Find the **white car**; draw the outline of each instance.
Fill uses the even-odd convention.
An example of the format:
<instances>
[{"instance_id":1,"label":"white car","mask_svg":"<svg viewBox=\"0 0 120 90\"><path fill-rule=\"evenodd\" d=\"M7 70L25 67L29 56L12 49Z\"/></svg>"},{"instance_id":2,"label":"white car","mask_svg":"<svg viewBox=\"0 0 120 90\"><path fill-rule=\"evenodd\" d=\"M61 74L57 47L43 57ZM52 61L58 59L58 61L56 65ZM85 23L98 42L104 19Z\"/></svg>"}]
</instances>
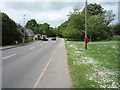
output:
<instances>
[{"instance_id":1,"label":"white car","mask_svg":"<svg viewBox=\"0 0 120 90\"><path fill-rule=\"evenodd\" d=\"M48 41L48 39L46 35L42 35L42 36L41 40L46 41Z\"/></svg>"}]
</instances>

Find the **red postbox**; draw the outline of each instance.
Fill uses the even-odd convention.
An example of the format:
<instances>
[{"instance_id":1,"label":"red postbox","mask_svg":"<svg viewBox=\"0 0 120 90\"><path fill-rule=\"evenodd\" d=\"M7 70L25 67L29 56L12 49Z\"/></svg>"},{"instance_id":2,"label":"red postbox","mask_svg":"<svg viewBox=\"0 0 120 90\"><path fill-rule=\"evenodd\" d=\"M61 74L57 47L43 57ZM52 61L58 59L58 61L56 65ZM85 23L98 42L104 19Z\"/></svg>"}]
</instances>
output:
<instances>
[{"instance_id":1,"label":"red postbox","mask_svg":"<svg viewBox=\"0 0 120 90\"><path fill-rule=\"evenodd\" d=\"M85 43L88 43L88 37L85 37L84 40Z\"/></svg>"}]
</instances>

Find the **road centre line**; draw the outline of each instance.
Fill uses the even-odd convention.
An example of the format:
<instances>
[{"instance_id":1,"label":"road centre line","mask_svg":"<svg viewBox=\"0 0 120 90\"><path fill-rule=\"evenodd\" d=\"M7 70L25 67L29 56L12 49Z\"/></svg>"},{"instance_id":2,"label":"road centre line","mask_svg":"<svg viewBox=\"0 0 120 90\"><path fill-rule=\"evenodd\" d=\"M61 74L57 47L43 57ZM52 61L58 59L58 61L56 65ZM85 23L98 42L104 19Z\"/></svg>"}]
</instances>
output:
<instances>
[{"instance_id":1,"label":"road centre line","mask_svg":"<svg viewBox=\"0 0 120 90\"><path fill-rule=\"evenodd\" d=\"M31 49L31 50L35 48L36 47L33 47L29 49Z\"/></svg>"},{"instance_id":2,"label":"road centre line","mask_svg":"<svg viewBox=\"0 0 120 90\"><path fill-rule=\"evenodd\" d=\"M16 55L17 54L13 54L8 56L7 56L1 59L5 59Z\"/></svg>"},{"instance_id":3,"label":"road centre line","mask_svg":"<svg viewBox=\"0 0 120 90\"><path fill-rule=\"evenodd\" d=\"M39 44L41 45L45 45L47 43L41 43L43 44Z\"/></svg>"},{"instance_id":4,"label":"road centre line","mask_svg":"<svg viewBox=\"0 0 120 90\"><path fill-rule=\"evenodd\" d=\"M47 69L53 58L57 50L57 48L56 48L52 55L52 56L49 60L47 64L42 72L38 78L38 79L34 85L33 88L37 88L40 82L40 81L45 73Z\"/></svg>"}]
</instances>

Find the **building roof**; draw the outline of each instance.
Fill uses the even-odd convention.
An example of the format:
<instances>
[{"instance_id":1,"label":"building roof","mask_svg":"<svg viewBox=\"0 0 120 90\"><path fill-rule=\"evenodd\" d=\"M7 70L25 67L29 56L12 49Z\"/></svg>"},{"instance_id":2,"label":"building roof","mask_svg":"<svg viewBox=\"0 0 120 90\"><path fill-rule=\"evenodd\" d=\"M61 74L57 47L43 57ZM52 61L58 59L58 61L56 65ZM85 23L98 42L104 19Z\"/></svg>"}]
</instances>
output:
<instances>
[{"instance_id":1,"label":"building roof","mask_svg":"<svg viewBox=\"0 0 120 90\"><path fill-rule=\"evenodd\" d=\"M30 37L35 35L31 29L26 29L26 33L28 37L29 36Z\"/></svg>"},{"instance_id":2,"label":"building roof","mask_svg":"<svg viewBox=\"0 0 120 90\"><path fill-rule=\"evenodd\" d=\"M25 31L25 28L19 24L17 24L17 28L22 31Z\"/></svg>"}]
</instances>

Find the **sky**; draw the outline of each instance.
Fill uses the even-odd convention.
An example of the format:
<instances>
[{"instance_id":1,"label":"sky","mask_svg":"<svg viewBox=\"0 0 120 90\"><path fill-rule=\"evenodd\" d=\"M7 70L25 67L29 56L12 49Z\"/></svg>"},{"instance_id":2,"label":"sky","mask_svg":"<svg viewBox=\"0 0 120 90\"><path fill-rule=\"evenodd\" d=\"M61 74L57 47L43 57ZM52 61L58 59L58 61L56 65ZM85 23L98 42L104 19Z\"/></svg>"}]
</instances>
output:
<instances>
[{"instance_id":1,"label":"sky","mask_svg":"<svg viewBox=\"0 0 120 90\"><path fill-rule=\"evenodd\" d=\"M5 13L12 19L17 23L18 23L24 26L24 14L25 16L25 24L28 20L33 19L34 19L40 24L47 23L51 25L53 27L58 27L61 23L65 22L68 18L69 12L72 11L75 6L79 7L81 10L85 7L85 3L84 0L65 0L67 1L60 0L62 1L54 0L36 0L1 0L0 3L0 11ZM113 0L88 0L88 4L91 3L96 3L101 4L105 11L106 10L112 10L115 15L115 20L110 24L114 24L118 22L118 0L114 0L114 3Z\"/></svg>"}]
</instances>

